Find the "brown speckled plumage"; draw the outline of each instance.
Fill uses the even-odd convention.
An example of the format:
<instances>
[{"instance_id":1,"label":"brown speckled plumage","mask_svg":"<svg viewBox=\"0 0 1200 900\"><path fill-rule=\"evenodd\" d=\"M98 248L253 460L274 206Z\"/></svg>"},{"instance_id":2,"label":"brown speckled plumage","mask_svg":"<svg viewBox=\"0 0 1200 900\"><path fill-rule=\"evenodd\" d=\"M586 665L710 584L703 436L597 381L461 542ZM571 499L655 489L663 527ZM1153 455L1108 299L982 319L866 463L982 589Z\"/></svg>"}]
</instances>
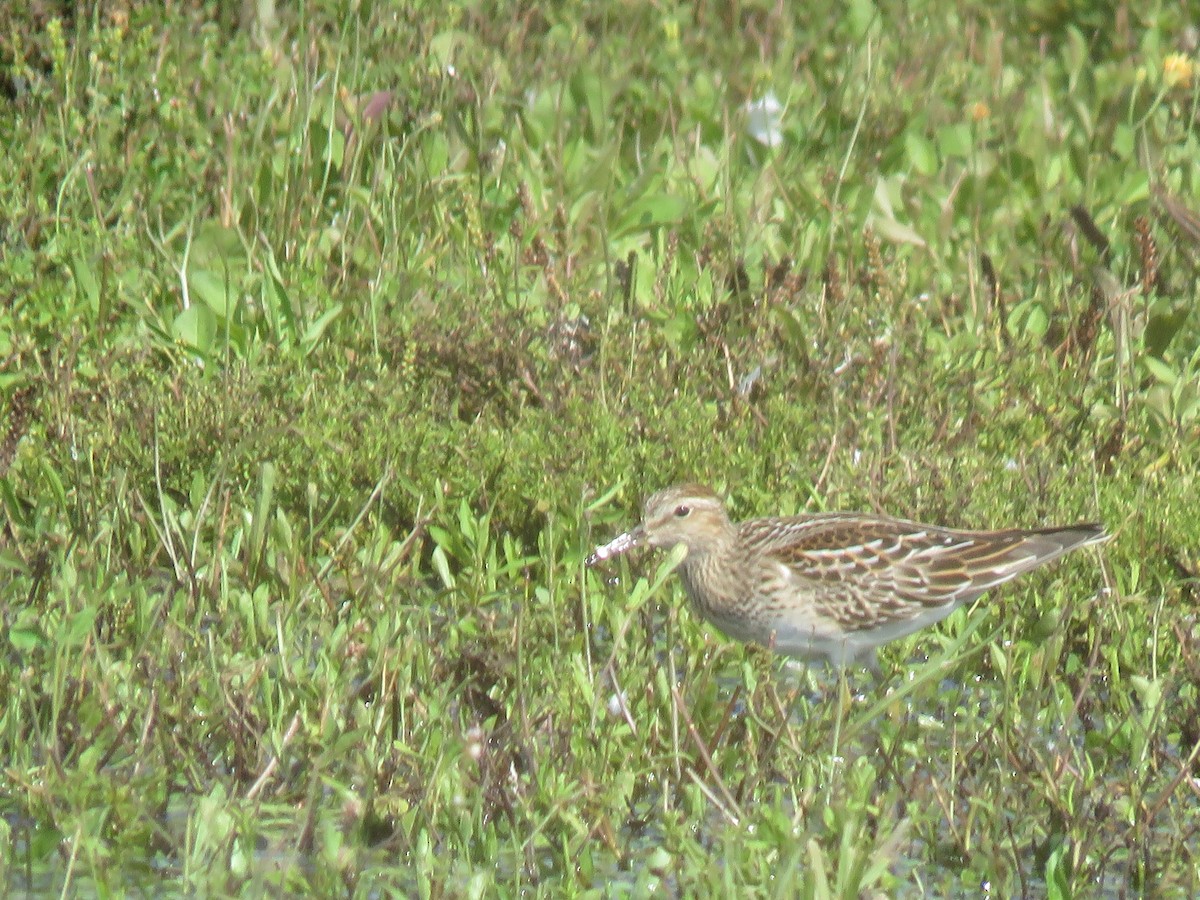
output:
<instances>
[{"instance_id":1,"label":"brown speckled plumage","mask_svg":"<svg viewBox=\"0 0 1200 900\"><path fill-rule=\"evenodd\" d=\"M1095 524L1027 530L963 531L874 515L843 513L756 519L733 524L720 498L705 486L685 483L657 492L646 502L642 524L599 549L588 559L589 566L643 543L668 549L683 543L688 551L678 570L692 603L705 618L731 637L766 645L788 654L843 665L862 659L872 665L877 646L936 622L988 590L1080 546L1106 540L1103 528Z\"/></svg>"}]
</instances>

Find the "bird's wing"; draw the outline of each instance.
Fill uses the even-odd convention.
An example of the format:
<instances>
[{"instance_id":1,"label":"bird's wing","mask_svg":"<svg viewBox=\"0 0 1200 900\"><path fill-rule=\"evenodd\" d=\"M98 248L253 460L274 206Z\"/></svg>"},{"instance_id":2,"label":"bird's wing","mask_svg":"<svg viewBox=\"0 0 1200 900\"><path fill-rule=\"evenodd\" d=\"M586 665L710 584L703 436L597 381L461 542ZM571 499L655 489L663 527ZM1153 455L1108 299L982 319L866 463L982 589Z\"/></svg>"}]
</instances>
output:
<instances>
[{"instance_id":1,"label":"bird's wing","mask_svg":"<svg viewBox=\"0 0 1200 900\"><path fill-rule=\"evenodd\" d=\"M989 589L1058 556L1074 547L1103 539L1103 530L1093 525L1046 529L972 532L930 526L904 520L856 514L831 514L818 516L752 520L739 527L743 544L786 567L800 590L808 588L821 612L845 626L871 628L918 616L930 610L967 603Z\"/></svg>"}]
</instances>

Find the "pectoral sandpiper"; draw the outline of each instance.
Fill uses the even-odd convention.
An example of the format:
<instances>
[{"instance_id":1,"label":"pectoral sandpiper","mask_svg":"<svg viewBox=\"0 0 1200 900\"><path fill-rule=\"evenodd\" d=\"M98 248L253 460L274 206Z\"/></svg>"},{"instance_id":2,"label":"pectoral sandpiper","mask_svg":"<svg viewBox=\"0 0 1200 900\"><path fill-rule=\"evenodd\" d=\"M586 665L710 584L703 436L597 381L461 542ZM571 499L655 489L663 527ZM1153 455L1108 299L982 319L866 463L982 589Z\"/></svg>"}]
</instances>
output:
<instances>
[{"instance_id":1,"label":"pectoral sandpiper","mask_svg":"<svg viewBox=\"0 0 1200 900\"><path fill-rule=\"evenodd\" d=\"M642 544L668 549L683 544L687 552L677 571L695 608L722 632L737 639L755 642L792 656L825 661L837 667L861 663L874 667L876 647L939 621L985 592L1073 549L1107 539L1104 529L1096 524L1026 530L963 531L868 514L839 513L755 519L732 524L721 499L705 486L684 483L658 492L646 501L642 523L598 549L586 560L590 566Z\"/></svg>"}]
</instances>

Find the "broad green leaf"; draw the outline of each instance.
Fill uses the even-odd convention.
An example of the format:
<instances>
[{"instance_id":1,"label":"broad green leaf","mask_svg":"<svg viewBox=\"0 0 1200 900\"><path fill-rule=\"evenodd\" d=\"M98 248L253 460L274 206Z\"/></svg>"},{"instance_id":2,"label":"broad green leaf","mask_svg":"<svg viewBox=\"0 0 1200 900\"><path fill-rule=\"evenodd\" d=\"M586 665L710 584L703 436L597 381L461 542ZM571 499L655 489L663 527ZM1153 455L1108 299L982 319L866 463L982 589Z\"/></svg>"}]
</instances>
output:
<instances>
[{"instance_id":1,"label":"broad green leaf","mask_svg":"<svg viewBox=\"0 0 1200 900\"><path fill-rule=\"evenodd\" d=\"M690 205L688 201L680 197L665 193L656 193L642 196L626 209L615 231L615 235L624 235L632 232L646 230L659 226L678 223L687 211Z\"/></svg>"},{"instance_id":2,"label":"broad green leaf","mask_svg":"<svg viewBox=\"0 0 1200 900\"><path fill-rule=\"evenodd\" d=\"M1142 361L1147 370L1156 380L1165 385L1171 385L1175 384L1179 377L1179 373L1174 369L1163 361L1152 356L1145 356Z\"/></svg>"},{"instance_id":3,"label":"broad green leaf","mask_svg":"<svg viewBox=\"0 0 1200 900\"><path fill-rule=\"evenodd\" d=\"M932 176L938 171L939 165L937 151L932 142L911 128L905 134L904 142L907 155L910 163L917 172L923 175Z\"/></svg>"},{"instance_id":4,"label":"broad green leaf","mask_svg":"<svg viewBox=\"0 0 1200 900\"><path fill-rule=\"evenodd\" d=\"M173 325L173 335L175 339L203 353L212 351L217 331L217 323L215 315L207 305L194 304L176 316Z\"/></svg>"},{"instance_id":5,"label":"broad green leaf","mask_svg":"<svg viewBox=\"0 0 1200 900\"><path fill-rule=\"evenodd\" d=\"M942 158L966 158L971 154L974 148L974 141L971 129L965 122L941 127L937 133L937 146Z\"/></svg>"},{"instance_id":6,"label":"broad green leaf","mask_svg":"<svg viewBox=\"0 0 1200 900\"><path fill-rule=\"evenodd\" d=\"M207 270L193 268L188 271L189 292L193 303L198 299L221 318L228 318L234 301L231 296L234 290L233 286L225 275Z\"/></svg>"}]
</instances>

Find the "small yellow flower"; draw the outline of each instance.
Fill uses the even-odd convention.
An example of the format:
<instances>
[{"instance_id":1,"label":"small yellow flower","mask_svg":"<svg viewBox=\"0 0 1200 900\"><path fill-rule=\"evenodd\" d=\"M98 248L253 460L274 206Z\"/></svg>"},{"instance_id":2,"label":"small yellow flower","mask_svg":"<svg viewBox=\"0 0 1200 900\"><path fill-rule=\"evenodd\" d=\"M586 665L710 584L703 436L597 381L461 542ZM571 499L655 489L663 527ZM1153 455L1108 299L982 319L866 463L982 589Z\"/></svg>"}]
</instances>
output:
<instances>
[{"instance_id":1,"label":"small yellow flower","mask_svg":"<svg viewBox=\"0 0 1200 900\"><path fill-rule=\"evenodd\" d=\"M972 121L978 123L984 121L990 117L991 113L990 107L984 101L977 101L968 106L968 112Z\"/></svg>"},{"instance_id":2,"label":"small yellow flower","mask_svg":"<svg viewBox=\"0 0 1200 900\"><path fill-rule=\"evenodd\" d=\"M1174 53L1166 56L1163 62L1163 79L1168 88L1182 87L1186 89L1191 87L1196 67L1195 62L1186 55L1179 53Z\"/></svg>"},{"instance_id":3,"label":"small yellow flower","mask_svg":"<svg viewBox=\"0 0 1200 900\"><path fill-rule=\"evenodd\" d=\"M679 57L682 53L680 36L681 28L679 20L673 17L666 17L661 21L661 26L665 50L671 57Z\"/></svg>"}]
</instances>

